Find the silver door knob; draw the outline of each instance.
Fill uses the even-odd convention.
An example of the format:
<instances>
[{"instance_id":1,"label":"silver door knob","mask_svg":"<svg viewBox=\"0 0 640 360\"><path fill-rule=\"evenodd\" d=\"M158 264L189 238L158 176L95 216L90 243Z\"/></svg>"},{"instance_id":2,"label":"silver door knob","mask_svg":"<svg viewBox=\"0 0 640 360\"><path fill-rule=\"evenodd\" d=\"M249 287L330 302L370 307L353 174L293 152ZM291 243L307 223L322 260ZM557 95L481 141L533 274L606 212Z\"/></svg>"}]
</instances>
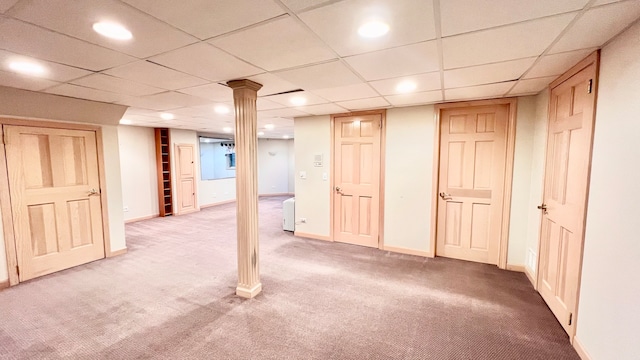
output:
<instances>
[{"instance_id":1,"label":"silver door knob","mask_svg":"<svg viewBox=\"0 0 640 360\"><path fill-rule=\"evenodd\" d=\"M91 195L95 195L99 194L99 191L94 188L90 190L89 191L88 195L91 196Z\"/></svg>"},{"instance_id":2,"label":"silver door knob","mask_svg":"<svg viewBox=\"0 0 640 360\"><path fill-rule=\"evenodd\" d=\"M446 192L440 192L439 195L443 200L450 200L452 199L450 194L444 193Z\"/></svg>"}]
</instances>

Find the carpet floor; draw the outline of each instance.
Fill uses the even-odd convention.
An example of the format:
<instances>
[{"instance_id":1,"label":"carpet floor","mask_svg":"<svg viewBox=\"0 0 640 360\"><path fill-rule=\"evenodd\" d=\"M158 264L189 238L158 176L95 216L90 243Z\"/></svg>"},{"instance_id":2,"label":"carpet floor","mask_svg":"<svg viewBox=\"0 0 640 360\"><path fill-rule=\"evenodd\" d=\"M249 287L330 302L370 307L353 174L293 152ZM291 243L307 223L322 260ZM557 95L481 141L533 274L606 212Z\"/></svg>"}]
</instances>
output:
<instances>
[{"instance_id":1,"label":"carpet floor","mask_svg":"<svg viewBox=\"0 0 640 360\"><path fill-rule=\"evenodd\" d=\"M350 359L579 359L557 321L522 273L503 271L492 266L441 258L429 259L344 244L297 238L281 229L283 197L260 200L260 246L263 292L251 301L235 297L236 273L235 204L227 204L179 217L157 218L126 225L128 254L87 264L27 282L0 292L0 359L13 359Z\"/></svg>"}]
</instances>

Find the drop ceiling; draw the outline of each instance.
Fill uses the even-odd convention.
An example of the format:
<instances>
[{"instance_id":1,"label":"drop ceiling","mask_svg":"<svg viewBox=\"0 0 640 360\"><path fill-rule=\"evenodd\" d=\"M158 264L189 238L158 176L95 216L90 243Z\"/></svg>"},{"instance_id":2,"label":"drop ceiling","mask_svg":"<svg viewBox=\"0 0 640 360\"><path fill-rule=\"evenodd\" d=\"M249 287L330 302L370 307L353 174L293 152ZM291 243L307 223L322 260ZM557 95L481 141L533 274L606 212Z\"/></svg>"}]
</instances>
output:
<instances>
[{"instance_id":1,"label":"drop ceiling","mask_svg":"<svg viewBox=\"0 0 640 360\"><path fill-rule=\"evenodd\" d=\"M232 91L225 85L228 80L246 78L262 84L257 105L259 126L265 137L276 138L293 135L293 117L464 100L536 94L575 63L607 42L640 18L640 0L432 0L161 0L0 0L0 85L129 106L124 117L136 126L181 128L216 134L234 123ZM119 23L134 34L130 41L119 41L102 37L92 30L92 24L106 20ZM362 38L357 31L364 22L374 18L387 24L390 32L380 38ZM36 61L48 71L35 77L19 74L9 68L9 62L17 60ZM412 81L412 92L398 93L397 85ZM291 103L291 97L303 97L307 102L298 106ZM213 110L221 104L232 110L224 115ZM162 120L160 113L172 113L175 119ZM265 124L274 124L274 130L264 129Z\"/></svg>"}]
</instances>

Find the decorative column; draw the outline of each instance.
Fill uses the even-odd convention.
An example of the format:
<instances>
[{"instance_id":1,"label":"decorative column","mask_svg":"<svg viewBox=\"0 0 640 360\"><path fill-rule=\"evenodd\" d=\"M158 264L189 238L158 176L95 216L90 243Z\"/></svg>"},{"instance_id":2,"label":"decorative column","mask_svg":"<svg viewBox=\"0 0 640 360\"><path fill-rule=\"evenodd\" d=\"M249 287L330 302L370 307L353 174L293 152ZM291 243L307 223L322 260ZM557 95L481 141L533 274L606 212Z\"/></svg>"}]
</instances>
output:
<instances>
[{"instance_id":1,"label":"decorative column","mask_svg":"<svg viewBox=\"0 0 640 360\"><path fill-rule=\"evenodd\" d=\"M259 274L258 206L257 155L257 110L256 106L257 92L263 85L249 80L234 80L227 83L229 87L233 89L235 114L236 187L237 211L238 284L236 290L236 295L246 298L254 298L262 289Z\"/></svg>"}]
</instances>

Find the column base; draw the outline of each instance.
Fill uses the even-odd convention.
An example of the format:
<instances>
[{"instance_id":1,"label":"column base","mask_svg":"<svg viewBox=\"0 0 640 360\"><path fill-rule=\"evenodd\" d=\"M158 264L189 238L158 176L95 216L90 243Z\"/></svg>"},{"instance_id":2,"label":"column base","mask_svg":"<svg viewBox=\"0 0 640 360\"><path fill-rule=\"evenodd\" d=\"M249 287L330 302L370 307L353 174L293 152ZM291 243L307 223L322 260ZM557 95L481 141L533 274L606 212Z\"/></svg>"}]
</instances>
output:
<instances>
[{"instance_id":1,"label":"column base","mask_svg":"<svg viewBox=\"0 0 640 360\"><path fill-rule=\"evenodd\" d=\"M249 288L238 286L236 289L236 294L237 296L250 299L253 298L261 292L262 288L262 287L261 283L259 283L250 288Z\"/></svg>"}]
</instances>

